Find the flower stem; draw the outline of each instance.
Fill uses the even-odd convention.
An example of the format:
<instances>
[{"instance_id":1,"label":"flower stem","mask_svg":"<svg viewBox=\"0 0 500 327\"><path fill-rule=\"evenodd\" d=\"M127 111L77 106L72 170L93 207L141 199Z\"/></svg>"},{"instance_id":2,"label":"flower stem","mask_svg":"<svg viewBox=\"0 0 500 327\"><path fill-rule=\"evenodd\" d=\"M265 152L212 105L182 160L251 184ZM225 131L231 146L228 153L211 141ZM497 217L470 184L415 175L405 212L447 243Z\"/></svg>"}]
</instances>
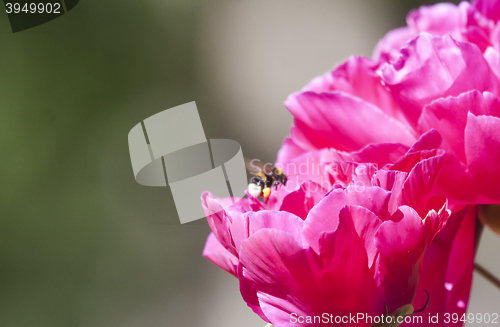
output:
<instances>
[{"instance_id":1,"label":"flower stem","mask_svg":"<svg viewBox=\"0 0 500 327\"><path fill-rule=\"evenodd\" d=\"M477 273L478 273L498 288L500 289L500 280L484 268L480 265L477 263L476 262L474 268Z\"/></svg>"},{"instance_id":2,"label":"flower stem","mask_svg":"<svg viewBox=\"0 0 500 327\"><path fill-rule=\"evenodd\" d=\"M500 289L500 280L495 276L483 267L476 262L474 265L474 270L483 277L498 288ZM480 240L484 229L484 225L481 218L476 220L476 226L475 250L476 255L479 247ZM478 207L478 214L480 218L485 212L483 207Z\"/></svg>"},{"instance_id":3,"label":"flower stem","mask_svg":"<svg viewBox=\"0 0 500 327\"><path fill-rule=\"evenodd\" d=\"M481 239L484 228L484 225L480 219L476 219L476 224L475 243L475 253L476 255L479 247L480 239ZM480 215L480 209L477 210L479 211L478 215Z\"/></svg>"}]
</instances>

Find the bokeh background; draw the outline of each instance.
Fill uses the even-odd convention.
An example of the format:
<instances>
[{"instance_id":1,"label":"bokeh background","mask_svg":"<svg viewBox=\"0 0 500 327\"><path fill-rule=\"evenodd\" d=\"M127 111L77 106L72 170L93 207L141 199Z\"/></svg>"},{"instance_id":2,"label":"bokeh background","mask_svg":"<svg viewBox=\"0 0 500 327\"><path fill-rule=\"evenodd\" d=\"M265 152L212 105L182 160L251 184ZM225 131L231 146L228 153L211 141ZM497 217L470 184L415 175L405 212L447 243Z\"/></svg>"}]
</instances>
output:
<instances>
[{"instance_id":1,"label":"bokeh background","mask_svg":"<svg viewBox=\"0 0 500 327\"><path fill-rule=\"evenodd\" d=\"M245 156L272 162L292 122L292 117L282 104L288 94L299 89L313 77L326 71L351 54L370 55L375 44L388 30L405 24L405 14L425 1L381 0L267 0L204 1L182 0L108 1L83 0L71 12L42 26L12 34L3 6L0 15L0 240L0 326L77 327L238 326L263 326L264 322L250 311L240 297L237 280L202 258L201 253L209 228L204 219L180 226L169 188L145 188L134 181L128 151L127 134L135 124L157 112L187 102L196 100L207 138L232 138L241 144ZM476 276L471 307L472 312L498 312L499 292ZM500 272L497 252L500 244L494 235L486 233L478 258L490 269Z\"/></svg>"}]
</instances>

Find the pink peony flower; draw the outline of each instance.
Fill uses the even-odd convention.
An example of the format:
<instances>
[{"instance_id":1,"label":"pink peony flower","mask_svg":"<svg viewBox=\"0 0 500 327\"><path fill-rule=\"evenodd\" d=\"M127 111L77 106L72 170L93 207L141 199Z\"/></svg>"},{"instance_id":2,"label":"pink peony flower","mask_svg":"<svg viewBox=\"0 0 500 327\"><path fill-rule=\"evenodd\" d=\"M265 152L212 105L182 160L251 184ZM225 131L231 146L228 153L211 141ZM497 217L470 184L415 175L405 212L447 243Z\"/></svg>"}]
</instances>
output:
<instances>
[{"instance_id":1,"label":"pink peony flower","mask_svg":"<svg viewBox=\"0 0 500 327\"><path fill-rule=\"evenodd\" d=\"M204 254L215 263L239 278L242 296L257 314L278 326L289 326L289 313L314 315L326 310L336 315L361 312L382 314L380 303L387 303L392 311L407 303L423 304L428 290L431 300L425 314L457 313L460 317L466 310L472 278L477 204L500 204L500 37L500 0L478 0L471 3L427 5L411 12L407 18L408 26L389 32L376 46L372 58L353 57L326 74L315 78L299 92L290 95L284 104L294 116L294 125L278 154L277 163L286 173L295 175L288 190L277 191L265 205L252 198L240 200L240 204L208 216L213 233L208 239ZM432 240L447 218L441 197L447 197L453 212L445 228ZM208 213L216 211L219 201L206 194L203 200ZM406 258L397 248L412 248ZM356 186L365 186L362 192L356 192ZM338 302L338 296L345 296L345 302ZM419 183L409 182L419 175ZM360 281L355 285L352 275ZM348 295L346 285L353 291Z\"/></svg>"},{"instance_id":2,"label":"pink peony flower","mask_svg":"<svg viewBox=\"0 0 500 327\"><path fill-rule=\"evenodd\" d=\"M322 157L327 153L349 158L356 162L375 162L381 166L401 161L400 156L420 137L434 131L434 137L426 137L431 149L444 149L443 164L433 194L448 197L454 213L448 225L430 246L423 263L421 288L432 290L433 298L427 311L431 313L455 312L461 314L465 312L472 279L476 210L474 204L500 204L500 170L500 125L498 104L500 67L499 42L498 1L476 1L471 4L464 2L459 5L443 4L421 8L410 13L407 20L409 26L389 32L379 43L374 52L374 58L352 57L332 71L315 78L299 92L290 95L285 104L295 118L290 137L285 140L278 154L277 164L285 165L312 155L310 151L322 150Z\"/></svg>"},{"instance_id":3,"label":"pink peony flower","mask_svg":"<svg viewBox=\"0 0 500 327\"><path fill-rule=\"evenodd\" d=\"M396 60L399 55L401 48L405 47L408 42L422 33L428 33L434 36L443 36L450 35L455 41L468 42L474 44L483 52L492 47L498 50L499 42L498 35L500 28L497 24L497 19L491 19L494 15L498 1L490 1L475 1L471 4L465 1L461 2L458 6L450 3L440 3L430 6L423 6L410 12L407 17L407 26L399 28L389 32L376 46L373 53L373 58L378 61L385 61L387 62Z\"/></svg>"},{"instance_id":4,"label":"pink peony flower","mask_svg":"<svg viewBox=\"0 0 500 327\"><path fill-rule=\"evenodd\" d=\"M291 94L285 102L285 106L294 116L294 125L291 129L291 135L285 141L278 154L277 162L282 164L308 151L326 148L332 148L342 151L352 152L360 151L367 146L386 143L401 144L407 149L417 140L417 136L405 119L403 113L394 100L390 92L383 84L377 72L379 64L369 58L361 57L350 57L347 61L332 71L315 78L299 92Z\"/></svg>"},{"instance_id":5,"label":"pink peony flower","mask_svg":"<svg viewBox=\"0 0 500 327\"><path fill-rule=\"evenodd\" d=\"M219 199L214 199L210 193L204 193L202 200L212 232L205 246L204 255L219 266L239 278L242 296L249 306L266 321L276 326L296 326L293 317L320 316L324 313L340 316L361 312L372 316L383 315L386 303L390 312L413 302L417 293L421 262L424 253L437 233L442 229L449 216L444 199L429 197L442 161L442 151L412 148L404 155L406 159L388 169L377 170L366 164L357 164L351 176L325 170L316 171L306 176L321 175L332 184L329 191L312 181L301 182L305 175L295 176L295 188L291 191L283 189L272 195L276 199L264 205L252 197L242 199L239 203L224 210ZM322 150L310 154L321 162L321 167L326 167L337 154L326 154ZM416 163L411 161L415 157L421 158ZM358 325L365 325L361 320Z\"/></svg>"},{"instance_id":6,"label":"pink peony flower","mask_svg":"<svg viewBox=\"0 0 500 327\"><path fill-rule=\"evenodd\" d=\"M500 181L500 172L497 168L500 163L500 112L498 106L499 80L478 48L474 44L455 41L450 36L434 37L424 33L407 44L396 62L379 64L367 58L353 57L333 71L314 79L300 92L290 95L285 104L296 118L289 137L278 154L278 163L284 163L310 150L329 148L345 151L361 151L365 146L388 143L399 143L408 147L422 134L432 129L437 130L444 139L440 147L447 151L444 170L438 181L439 187L436 191L441 195L449 197L452 204L496 204L500 203L500 188L496 187Z\"/></svg>"},{"instance_id":7,"label":"pink peony flower","mask_svg":"<svg viewBox=\"0 0 500 327\"><path fill-rule=\"evenodd\" d=\"M473 44L458 42L449 37L434 38L428 35L422 35L413 40L401 51L401 55L396 62L383 64L379 71L384 82L415 132L420 133L433 129L439 131L443 138L442 148L449 154L439 183L442 189L442 193L462 203L500 204L500 189L496 186L500 179L500 172L497 168L500 163L500 109L498 99L500 82L477 47Z\"/></svg>"}]
</instances>

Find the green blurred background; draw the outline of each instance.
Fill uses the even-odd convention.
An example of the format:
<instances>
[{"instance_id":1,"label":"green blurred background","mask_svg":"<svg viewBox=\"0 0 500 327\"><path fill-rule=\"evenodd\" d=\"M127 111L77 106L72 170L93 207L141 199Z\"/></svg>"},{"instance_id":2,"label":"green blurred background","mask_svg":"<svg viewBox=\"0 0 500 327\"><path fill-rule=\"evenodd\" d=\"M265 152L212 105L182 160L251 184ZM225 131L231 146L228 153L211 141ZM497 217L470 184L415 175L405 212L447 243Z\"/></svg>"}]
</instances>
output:
<instances>
[{"instance_id":1,"label":"green blurred background","mask_svg":"<svg viewBox=\"0 0 500 327\"><path fill-rule=\"evenodd\" d=\"M11 32L6 13L0 13L0 33L2 53L0 70L0 326L93 326L262 326L263 322L250 311L240 299L236 280L200 256L209 229L204 219L180 226L169 189L145 187L134 182L128 151L127 134L135 124L155 113L186 102L196 100L207 138L233 138L242 144L245 156L272 162L293 119L282 105L286 96L352 53L369 55L377 40L392 28L403 25L407 10L424 2L395 0L323 1L297 0L281 1L195 1L191 0L111 1L83 0L71 12L49 23L15 34Z\"/></svg>"}]
</instances>

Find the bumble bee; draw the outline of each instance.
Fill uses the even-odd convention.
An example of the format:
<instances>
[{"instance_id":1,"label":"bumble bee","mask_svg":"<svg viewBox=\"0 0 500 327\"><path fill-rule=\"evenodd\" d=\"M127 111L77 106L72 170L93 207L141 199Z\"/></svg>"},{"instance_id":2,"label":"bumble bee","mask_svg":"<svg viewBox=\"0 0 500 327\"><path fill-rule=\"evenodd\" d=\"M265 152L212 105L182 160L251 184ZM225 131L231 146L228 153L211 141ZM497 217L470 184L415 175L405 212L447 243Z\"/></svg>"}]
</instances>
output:
<instances>
[{"instance_id":1,"label":"bumble bee","mask_svg":"<svg viewBox=\"0 0 500 327\"><path fill-rule=\"evenodd\" d=\"M280 168L274 167L270 173L260 172L255 175L251 180L248 186L248 190L249 194L255 197L259 196L268 199L271 193L271 187L274 186L276 190L279 184L281 184L285 186L287 181L287 177Z\"/></svg>"}]
</instances>

